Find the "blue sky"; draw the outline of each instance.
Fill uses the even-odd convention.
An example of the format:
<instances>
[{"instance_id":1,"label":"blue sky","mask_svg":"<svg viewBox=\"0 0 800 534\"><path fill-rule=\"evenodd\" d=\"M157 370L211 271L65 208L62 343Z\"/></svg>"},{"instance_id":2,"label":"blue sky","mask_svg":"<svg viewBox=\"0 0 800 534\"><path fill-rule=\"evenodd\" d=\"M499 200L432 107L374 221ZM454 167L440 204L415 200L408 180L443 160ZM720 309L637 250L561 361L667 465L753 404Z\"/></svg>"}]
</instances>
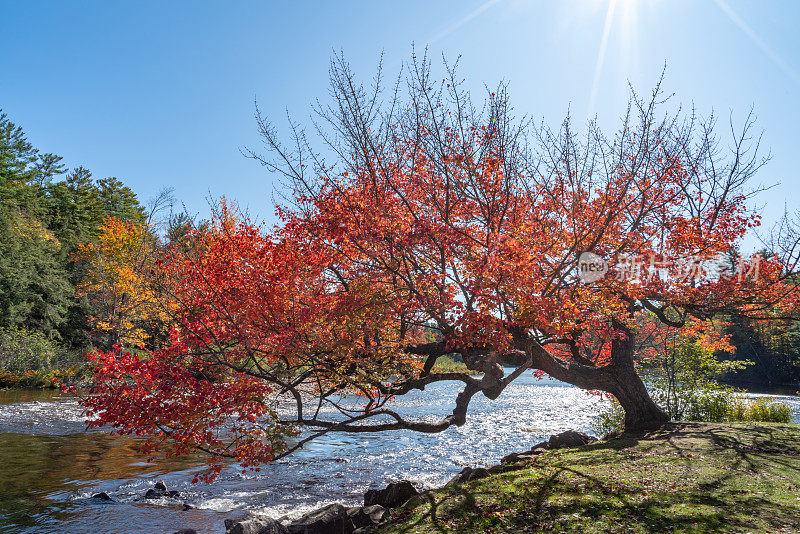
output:
<instances>
[{"instance_id":1,"label":"blue sky","mask_svg":"<svg viewBox=\"0 0 800 534\"><path fill-rule=\"evenodd\" d=\"M705 115L713 108L720 114L724 127L730 113L740 121L753 105L773 160L759 175L760 182L782 184L761 196L769 220L783 210L784 203L794 210L800 193L796 159L800 137L800 42L797 36L800 2L725 0L620 0L393 2L21 2L0 1L0 107L25 129L36 147L63 155L68 166L85 165L98 177L118 176L146 200L168 185L193 212L207 213L206 197L226 194L262 217L272 216L270 195L277 182L256 163L241 156L240 147L259 145L253 114L255 97L264 113L279 120L286 111L304 121L315 98L327 99L327 69L332 50L342 50L360 76L370 77L383 50L387 69L394 73L409 56L412 42L419 48L427 44L434 57L462 55L462 72L475 87L509 80L515 110L556 124L569 108L577 120L597 113L601 124L610 124L624 112L628 79L643 92L650 89L667 61L666 89Z\"/></svg>"}]
</instances>

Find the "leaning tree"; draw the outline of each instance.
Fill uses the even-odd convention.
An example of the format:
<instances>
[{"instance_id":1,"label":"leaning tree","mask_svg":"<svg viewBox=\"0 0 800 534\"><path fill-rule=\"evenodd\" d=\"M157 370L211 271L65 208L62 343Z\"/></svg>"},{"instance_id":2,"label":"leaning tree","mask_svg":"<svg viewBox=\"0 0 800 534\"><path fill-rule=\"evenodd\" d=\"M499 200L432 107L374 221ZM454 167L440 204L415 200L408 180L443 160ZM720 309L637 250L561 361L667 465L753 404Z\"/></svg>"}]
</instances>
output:
<instances>
[{"instance_id":1,"label":"leaning tree","mask_svg":"<svg viewBox=\"0 0 800 534\"><path fill-rule=\"evenodd\" d=\"M724 149L714 133L714 119L702 120L664 101L659 84L648 99L633 94L618 131L608 136L593 122L579 135L568 118L556 130L513 116L504 84L475 106L455 69L445 64L445 78L435 78L426 59L413 60L407 73L385 88L380 71L372 84L359 84L342 57L331 64L332 103L316 106L309 130L290 120L287 144L267 120L256 114L266 150L246 152L284 179L277 227L256 226L223 202L211 226L194 236L191 250L174 251L159 263L171 285L173 326L169 347L144 355L117 350L93 355L97 364L94 386L85 401L96 425L113 424L119 432L150 435L152 448L167 446L172 455L198 448L209 453L215 466L226 456L252 466L291 452L308 440L330 431L371 432L404 429L435 433L465 422L470 401L478 393L493 400L526 370L613 395L625 409L625 428L635 430L667 422L667 414L653 402L634 365L642 315L692 336L712 335L716 316L738 314L761 318L790 318L796 296L791 280L796 266L795 243L784 236L780 255L742 256L737 252L746 233L759 224L759 214L749 207L757 191L749 181L763 164L749 118ZM452 411L437 421L412 419L392 408L393 398L444 380L463 384ZM469 368L482 374L434 371L436 359L458 353ZM577 264L585 256L605 270L583 278Z\"/></svg>"}]
</instances>

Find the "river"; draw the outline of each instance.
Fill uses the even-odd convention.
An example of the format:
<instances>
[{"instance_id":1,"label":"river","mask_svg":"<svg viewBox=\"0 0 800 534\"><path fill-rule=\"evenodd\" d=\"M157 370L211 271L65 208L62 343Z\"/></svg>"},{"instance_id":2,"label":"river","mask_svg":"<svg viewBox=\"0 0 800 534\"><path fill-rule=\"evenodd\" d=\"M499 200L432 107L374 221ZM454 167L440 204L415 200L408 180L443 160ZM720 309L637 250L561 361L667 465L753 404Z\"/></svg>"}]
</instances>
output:
<instances>
[{"instance_id":1,"label":"river","mask_svg":"<svg viewBox=\"0 0 800 534\"><path fill-rule=\"evenodd\" d=\"M494 465L508 452L523 450L552 434L568 429L590 432L591 419L607 401L555 380L538 380L526 372L494 402L477 395L470 406L467 424L433 435L401 431L379 434L332 434L317 440L292 456L264 467L260 472L243 471L233 464L225 467L215 482L191 484L192 477L203 465L194 457L148 463L139 453L137 439L114 436L102 430L87 431L78 401L51 391L13 390L0 392L0 532L77 534L96 533L170 533L189 526L201 533L217 534L224 532L223 519L242 517L250 510L275 517L293 516L334 501L349 505L361 504L363 494L369 487L381 487L394 480L407 479L426 487L439 487L465 466ZM431 419L451 411L458 384L438 384L396 400L397 410ZM167 499L144 501L141 496L159 479L183 494L180 502ZM793 405L795 420L800 422L800 397L775 397ZM93 500L91 494L106 491L116 502ZM182 510L181 503L188 503L194 509Z\"/></svg>"}]
</instances>

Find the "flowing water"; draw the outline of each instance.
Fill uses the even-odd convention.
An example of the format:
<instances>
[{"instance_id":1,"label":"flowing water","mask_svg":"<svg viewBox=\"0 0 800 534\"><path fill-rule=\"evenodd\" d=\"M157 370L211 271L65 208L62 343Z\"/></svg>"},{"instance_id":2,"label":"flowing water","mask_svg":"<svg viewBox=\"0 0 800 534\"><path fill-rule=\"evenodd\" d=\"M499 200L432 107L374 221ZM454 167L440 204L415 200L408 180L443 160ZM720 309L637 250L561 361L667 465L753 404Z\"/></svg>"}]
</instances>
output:
<instances>
[{"instance_id":1,"label":"flowing water","mask_svg":"<svg viewBox=\"0 0 800 534\"><path fill-rule=\"evenodd\" d=\"M260 472L244 471L231 464L225 468L213 484L190 484L194 474L203 467L197 457L147 463L137 450L139 441L98 430L86 431L82 411L76 400L53 392L33 391L0 391L0 532L59 533L170 533L189 526L201 533L224 533L223 519L242 517L249 511L264 513L275 518L297 516L306 511L335 501L348 505L360 504L365 490L405 478L428 488L442 485L464 467L496 464L507 452L524 450L552 434L571 428L589 432L592 418L606 401L554 380L538 380L526 373L493 402L477 395L471 403L467 425L431 435L400 431L378 434L330 434L288 458L266 466ZM395 405L402 412L431 420L452 410L458 384L438 384L398 399ZM169 488L181 491L182 499L143 500L142 495L158 480L164 480ZM796 420L800 420L800 397L777 397L793 406ZM90 497L101 490L109 494L115 502L101 501ZM182 510L184 502L194 509Z\"/></svg>"}]
</instances>

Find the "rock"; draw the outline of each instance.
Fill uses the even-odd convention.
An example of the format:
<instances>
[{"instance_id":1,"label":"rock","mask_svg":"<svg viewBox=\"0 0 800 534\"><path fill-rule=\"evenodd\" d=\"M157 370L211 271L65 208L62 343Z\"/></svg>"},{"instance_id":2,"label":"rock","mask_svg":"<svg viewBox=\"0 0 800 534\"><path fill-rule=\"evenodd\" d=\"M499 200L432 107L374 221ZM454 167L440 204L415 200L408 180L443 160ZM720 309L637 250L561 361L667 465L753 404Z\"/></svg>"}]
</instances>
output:
<instances>
[{"instance_id":1,"label":"rock","mask_svg":"<svg viewBox=\"0 0 800 534\"><path fill-rule=\"evenodd\" d=\"M550 449L550 445L548 441L541 442L533 446L530 450L522 452L510 453L501 459L501 463L502 465L529 460L540 454L545 452Z\"/></svg>"},{"instance_id":2,"label":"rock","mask_svg":"<svg viewBox=\"0 0 800 534\"><path fill-rule=\"evenodd\" d=\"M446 486L450 486L484 478L485 478L493 474L490 469L465 467L462 471L447 483ZM496 468L494 472L498 472ZM499 467L498 465L493 467Z\"/></svg>"},{"instance_id":3,"label":"rock","mask_svg":"<svg viewBox=\"0 0 800 534\"><path fill-rule=\"evenodd\" d=\"M180 492L173 490L168 492L166 485L163 481L157 481L153 488L148 490L145 494L144 499L154 499L163 497L176 498L180 497Z\"/></svg>"},{"instance_id":4,"label":"rock","mask_svg":"<svg viewBox=\"0 0 800 534\"><path fill-rule=\"evenodd\" d=\"M288 530L289 534L352 534L355 528L346 508L340 504L332 504L303 515L298 519L291 522L288 526Z\"/></svg>"},{"instance_id":5,"label":"rock","mask_svg":"<svg viewBox=\"0 0 800 534\"><path fill-rule=\"evenodd\" d=\"M487 468L488 472L492 475L494 475L498 474L512 470L512 469L507 466L502 465L498 464L499 465L494 465Z\"/></svg>"},{"instance_id":6,"label":"rock","mask_svg":"<svg viewBox=\"0 0 800 534\"><path fill-rule=\"evenodd\" d=\"M105 492L98 492L100 493L93 494L91 498L101 500L108 501L113 501L113 499Z\"/></svg>"},{"instance_id":7,"label":"rock","mask_svg":"<svg viewBox=\"0 0 800 534\"><path fill-rule=\"evenodd\" d=\"M467 482L480 479L485 478L491 475L488 469L484 468L476 468L471 471L466 478Z\"/></svg>"},{"instance_id":8,"label":"rock","mask_svg":"<svg viewBox=\"0 0 800 534\"><path fill-rule=\"evenodd\" d=\"M521 453L511 453L501 458L501 465L504 464L508 464L513 463L517 461L520 454Z\"/></svg>"},{"instance_id":9,"label":"rock","mask_svg":"<svg viewBox=\"0 0 800 534\"><path fill-rule=\"evenodd\" d=\"M539 447L527 451L516 453L512 453L506 456L501 459L501 463L503 465L512 463L528 461L533 459L537 456L546 452L546 449Z\"/></svg>"},{"instance_id":10,"label":"rock","mask_svg":"<svg viewBox=\"0 0 800 534\"><path fill-rule=\"evenodd\" d=\"M288 534L289 530L282 524L268 517L255 517L239 521L227 518L224 522L226 530L226 534Z\"/></svg>"},{"instance_id":11,"label":"rock","mask_svg":"<svg viewBox=\"0 0 800 534\"><path fill-rule=\"evenodd\" d=\"M548 441L536 444L530 451L512 453L505 456L500 460L502 465L530 460L543 453L549 450L578 447L597 441L597 439L584 433L572 430L568 430L559 434L551 435Z\"/></svg>"},{"instance_id":12,"label":"rock","mask_svg":"<svg viewBox=\"0 0 800 534\"><path fill-rule=\"evenodd\" d=\"M378 504L388 509L399 506L412 497L419 494L418 490L408 481L404 480L396 483L390 483L384 490L378 490L372 489L367 491L364 496L364 502L365 506L369 506Z\"/></svg>"},{"instance_id":13,"label":"rock","mask_svg":"<svg viewBox=\"0 0 800 534\"><path fill-rule=\"evenodd\" d=\"M462 471L457 474L446 483L444 487L449 487L457 485L463 482L462 477L463 473L468 469L472 469L468 467L465 467Z\"/></svg>"},{"instance_id":14,"label":"rock","mask_svg":"<svg viewBox=\"0 0 800 534\"><path fill-rule=\"evenodd\" d=\"M362 527L355 530L354 530L352 534L368 534L374 531L375 527L373 526L365 526L367 527Z\"/></svg>"},{"instance_id":15,"label":"rock","mask_svg":"<svg viewBox=\"0 0 800 534\"><path fill-rule=\"evenodd\" d=\"M183 503L181 507L182 510L185 511L189 510L194 509L194 507L186 503Z\"/></svg>"},{"instance_id":16,"label":"rock","mask_svg":"<svg viewBox=\"0 0 800 534\"><path fill-rule=\"evenodd\" d=\"M197 531L194 529L188 528L184 528L186 529L182 529L174 533L175 534L197 534Z\"/></svg>"},{"instance_id":17,"label":"rock","mask_svg":"<svg viewBox=\"0 0 800 534\"><path fill-rule=\"evenodd\" d=\"M592 437L584 433L572 430L568 430L559 434L551 435L548 442L548 449L557 449L579 447L597 441L597 438Z\"/></svg>"},{"instance_id":18,"label":"rock","mask_svg":"<svg viewBox=\"0 0 800 534\"><path fill-rule=\"evenodd\" d=\"M380 505L371 505L373 506L356 507L347 509L347 513L355 528L359 530L367 527L371 527L380 523L387 512L386 508Z\"/></svg>"}]
</instances>

